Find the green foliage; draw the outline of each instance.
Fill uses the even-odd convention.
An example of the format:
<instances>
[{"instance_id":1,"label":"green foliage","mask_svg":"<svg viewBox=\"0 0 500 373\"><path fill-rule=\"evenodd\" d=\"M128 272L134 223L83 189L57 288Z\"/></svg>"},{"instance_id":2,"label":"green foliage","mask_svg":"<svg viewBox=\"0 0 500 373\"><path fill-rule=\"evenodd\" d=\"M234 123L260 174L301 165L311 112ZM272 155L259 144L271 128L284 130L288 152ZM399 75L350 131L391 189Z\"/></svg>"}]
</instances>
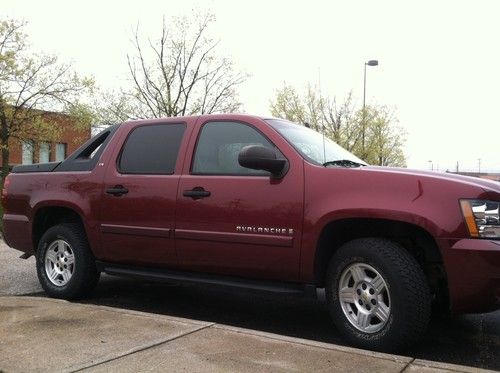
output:
<instances>
[{"instance_id":1,"label":"green foliage","mask_svg":"<svg viewBox=\"0 0 500 373\"><path fill-rule=\"evenodd\" d=\"M0 21L0 143L2 154L2 174L6 175L8 170L9 154L9 139L45 141L58 139L60 129L48 121L42 111L53 111L80 114L74 118L80 126L89 126L88 110L87 115L83 115L83 106L79 103L79 99L92 90L94 83L92 79L78 76L72 69L70 64L60 63L55 55L38 54L30 50L24 30L26 23L22 21L8 19Z\"/></svg>"},{"instance_id":2,"label":"green foliage","mask_svg":"<svg viewBox=\"0 0 500 373\"><path fill-rule=\"evenodd\" d=\"M320 132L324 131L325 135L369 164L385 166L406 166L403 150L405 139L405 133L399 125L393 110L385 106L367 106L364 111L355 107L351 92L342 103L338 103L335 98L323 97L319 91L309 85L304 95L300 95L292 86L284 85L276 94L275 98L270 102L270 109L273 116L283 118L301 124L307 124L312 128Z\"/></svg>"},{"instance_id":3,"label":"green foliage","mask_svg":"<svg viewBox=\"0 0 500 373\"><path fill-rule=\"evenodd\" d=\"M369 120L367 123L367 135L365 160L370 164L385 166L391 166L406 167L405 157L403 150L405 133L399 125L394 115L393 111L384 106L372 107L367 108Z\"/></svg>"},{"instance_id":4,"label":"green foliage","mask_svg":"<svg viewBox=\"0 0 500 373\"><path fill-rule=\"evenodd\" d=\"M274 116L285 118L293 122L300 123L310 123L309 113L306 112L306 108L302 99L293 87L286 85L281 89L277 91L276 97L271 103L271 111Z\"/></svg>"}]
</instances>

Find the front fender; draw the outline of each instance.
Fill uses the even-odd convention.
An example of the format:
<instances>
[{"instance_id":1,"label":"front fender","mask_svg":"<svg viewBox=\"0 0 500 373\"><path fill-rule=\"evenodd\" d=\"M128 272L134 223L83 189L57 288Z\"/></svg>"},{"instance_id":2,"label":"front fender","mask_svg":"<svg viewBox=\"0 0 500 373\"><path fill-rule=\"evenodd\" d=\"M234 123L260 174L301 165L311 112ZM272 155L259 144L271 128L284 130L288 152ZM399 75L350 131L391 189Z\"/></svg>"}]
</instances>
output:
<instances>
[{"instance_id":1,"label":"front fender","mask_svg":"<svg viewBox=\"0 0 500 373\"><path fill-rule=\"evenodd\" d=\"M459 203L460 198L475 198L484 193L484 190L472 184L454 183L442 179L404 173L377 172L372 169L351 169L341 168L329 169L307 165L305 173L306 184L304 200L304 223L301 259L301 278L306 282L314 281L315 258L319 239L324 228L329 224L335 221L354 218L381 219L412 224L428 232L434 239L465 238L467 234Z\"/></svg>"}]
</instances>

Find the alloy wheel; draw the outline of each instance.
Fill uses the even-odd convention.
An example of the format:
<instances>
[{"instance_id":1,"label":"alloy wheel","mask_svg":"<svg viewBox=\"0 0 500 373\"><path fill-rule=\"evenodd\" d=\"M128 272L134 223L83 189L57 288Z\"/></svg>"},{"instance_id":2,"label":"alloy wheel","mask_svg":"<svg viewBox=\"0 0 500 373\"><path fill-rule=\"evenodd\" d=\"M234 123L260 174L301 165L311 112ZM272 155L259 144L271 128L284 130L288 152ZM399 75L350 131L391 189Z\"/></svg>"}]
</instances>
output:
<instances>
[{"instance_id":1,"label":"alloy wheel","mask_svg":"<svg viewBox=\"0 0 500 373\"><path fill-rule=\"evenodd\" d=\"M391 303L389 290L385 280L379 272L371 266L365 263L353 263L343 270L339 282L338 295L339 301L344 314L350 323L357 329L365 333L375 333L381 330L386 324L389 319L391 311Z\"/></svg>"}]
</instances>

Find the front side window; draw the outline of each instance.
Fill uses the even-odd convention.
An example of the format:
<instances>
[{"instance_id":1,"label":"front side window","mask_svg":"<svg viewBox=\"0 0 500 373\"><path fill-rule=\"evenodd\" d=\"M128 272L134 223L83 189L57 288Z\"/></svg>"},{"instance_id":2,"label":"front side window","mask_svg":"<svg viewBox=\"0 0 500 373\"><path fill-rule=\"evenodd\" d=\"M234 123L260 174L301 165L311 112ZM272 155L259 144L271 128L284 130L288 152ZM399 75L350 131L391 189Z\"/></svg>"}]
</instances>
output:
<instances>
[{"instance_id":1,"label":"front side window","mask_svg":"<svg viewBox=\"0 0 500 373\"><path fill-rule=\"evenodd\" d=\"M239 165L238 158L239 153L243 147L250 145L259 145L268 147L278 152L274 145L255 129L248 125L236 122L208 122L203 127L200 133L193 160L191 171L194 174L223 175L270 175L267 171L248 169Z\"/></svg>"},{"instance_id":2,"label":"front side window","mask_svg":"<svg viewBox=\"0 0 500 373\"><path fill-rule=\"evenodd\" d=\"M129 135L122 149L121 155L118 164L119 172L127 174L173 174L177 158L185 128L185 124L160 124L158 125L146 125L135 128Z\"/></svg>"}]
</instances>

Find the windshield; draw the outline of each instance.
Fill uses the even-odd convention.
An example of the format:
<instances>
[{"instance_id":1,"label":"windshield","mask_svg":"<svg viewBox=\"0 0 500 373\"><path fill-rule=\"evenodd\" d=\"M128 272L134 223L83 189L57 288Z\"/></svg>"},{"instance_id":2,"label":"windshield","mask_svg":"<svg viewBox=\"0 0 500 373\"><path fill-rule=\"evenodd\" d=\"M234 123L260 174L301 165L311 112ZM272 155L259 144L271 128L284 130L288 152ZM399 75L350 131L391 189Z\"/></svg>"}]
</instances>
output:
<instances>
[{"instance_id":1,"label":"windshield","mask_svg":"<svg viewBox=\"0 0 500 373\"><path fill-rule=\"evenodd\" d=\"M335 164L335 161L350 161L357 164L366 165L366 163L328 138L313 130L304 126L284 120L278 119L270 119L265 120L284 137L300 154L313 163L320 165L324 165L328 163ZM341 165L346 162L341 162L336 165Z\"/></svg>"}]
</instances>

